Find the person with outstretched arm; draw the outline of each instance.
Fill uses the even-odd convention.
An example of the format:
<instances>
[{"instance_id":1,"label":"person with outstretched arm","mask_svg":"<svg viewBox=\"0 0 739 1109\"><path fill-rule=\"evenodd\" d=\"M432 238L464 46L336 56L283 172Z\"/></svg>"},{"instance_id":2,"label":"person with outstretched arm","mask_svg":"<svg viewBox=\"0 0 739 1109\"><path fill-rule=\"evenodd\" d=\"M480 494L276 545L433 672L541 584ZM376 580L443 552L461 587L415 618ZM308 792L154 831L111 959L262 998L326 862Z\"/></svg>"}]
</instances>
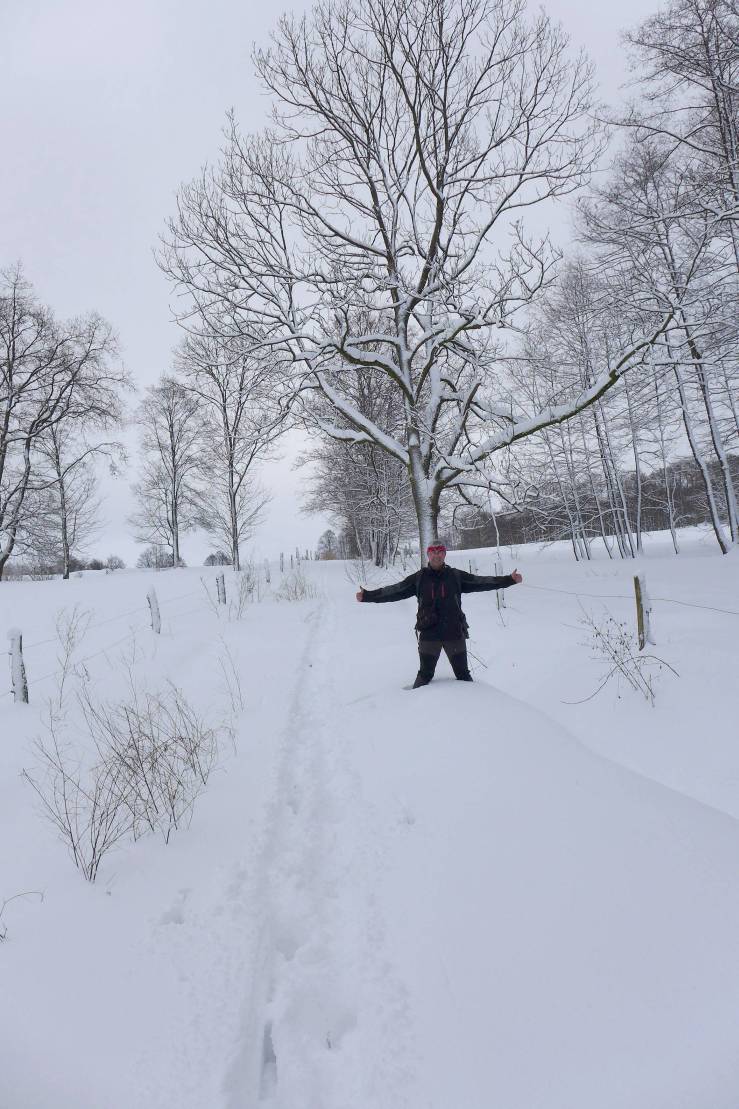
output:
<instances>
[{"instance_id":1,"label":"person with outstretched arm","mask_svg":"<svg viewBox=\"0 0 739 1109\"><path fill-rule=\"evenodd\" d=\"M508 576L479 576L448 566L445 561L446 547L439 542L427 547L428 565L397 583L373 590L362 588L355 594L358 602L384 603L416 597L419 603L416 624L420 665L413 689L426 685L432 680L442 648L447 656L457 680L472 681L468 666L466 643L468 636L468 624L461 606L461 594L506 588L522 581L522 575L515 570Z\"/></svg>"}]
</instances>

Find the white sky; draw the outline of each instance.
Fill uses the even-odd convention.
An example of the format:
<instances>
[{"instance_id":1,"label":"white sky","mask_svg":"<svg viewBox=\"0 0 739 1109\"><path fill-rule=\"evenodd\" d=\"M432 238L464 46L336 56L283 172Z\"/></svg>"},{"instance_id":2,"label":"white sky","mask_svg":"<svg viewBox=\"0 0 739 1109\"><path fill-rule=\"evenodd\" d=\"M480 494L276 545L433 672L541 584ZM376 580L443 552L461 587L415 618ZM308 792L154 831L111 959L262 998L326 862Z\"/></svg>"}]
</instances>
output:
<instances>
[{"instance_id":1,"label":"white sky","mask_svg":"<svg viewBox=\"0 0 739 1109\"><path fill-rule=\"evenodd\" d=\"M0 0L0 267L20 259L39 296L63 317L96 309L112 323L120 338L124 361L139 386L147 386L166 370L179 335L169 311L170 290L151 253L173 207L177 187L217 156L226 109L233 107L244 130L256 129L266 118L269 103L253 77L250 59L251 44L265 42L281 8L245 0L126 0ZM544 7L564 24L576 46L584 45L596 64L603 98L615 102L626 73L618 31L643 19L656 5L637 0L605 5L588 0L548 0ZM295 439L286 443L283 461L271 463L263 478L274 495L269 517L254 543L255 553L275 558L281 549L313 547L327 521L300 514L300 478L292 469ZM132 471L119 480L104 482L107 524L94 546L95 554L119 553L131 563L137 552L124 519L131 507L127 485L136 477ZM209 540L186 537L183 546L187 561L198 563L211 547ZM311 5L298 1L289 7L300 12Z\"/></svg>"}]
</instances>

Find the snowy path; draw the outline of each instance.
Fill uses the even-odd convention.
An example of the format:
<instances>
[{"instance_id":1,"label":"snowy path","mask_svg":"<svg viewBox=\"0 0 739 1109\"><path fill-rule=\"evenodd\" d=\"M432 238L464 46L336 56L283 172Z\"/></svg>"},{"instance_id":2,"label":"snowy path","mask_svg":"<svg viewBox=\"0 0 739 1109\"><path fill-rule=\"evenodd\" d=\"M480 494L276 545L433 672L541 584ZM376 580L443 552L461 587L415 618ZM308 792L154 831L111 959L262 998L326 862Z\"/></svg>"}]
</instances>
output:
<instances>
[{"instance_id":1,"label":"snowy path","mask_svg":"<svg viewBox=\"0 0 739 1109\"><path fill-rule=\"evenodd\" d=\"M541 713L480 681L471 687L449 681L444 671L426 691L402 691L396 657L383 650L388 612L367 614L340 603L321 618L294 702L265 872L269 881L270 972L260 1028L251 1028L251 1043L260 1045L259 1099L232 1084L228 1109L345 1109L487 1107L566 1109L734 1107L739 1086L739 895L735 882L739 824L591 753ZM406 634L404 681L413 670L413 654ZM342 687L333 679L341 659Z\"/></svg>"},{"instance_id":2,"label":"snowy path","mask_svg":"<svg viewBox=\"0 0 739 1109\"><path fill-rule=\"evenodd\" d=\"M282 742L281 763L253 899L263 913L259 960L242 1027L243 1039L226 1081L226 1109L237 1109L258 1104L283 1109L304 1106L400 1105L397 1095L403 1072L403 1003L382 960L383 943L373 899L376 874L356 783L349 774L337 709L335 608L317 608Z\"/></svg>"}]
</instances>

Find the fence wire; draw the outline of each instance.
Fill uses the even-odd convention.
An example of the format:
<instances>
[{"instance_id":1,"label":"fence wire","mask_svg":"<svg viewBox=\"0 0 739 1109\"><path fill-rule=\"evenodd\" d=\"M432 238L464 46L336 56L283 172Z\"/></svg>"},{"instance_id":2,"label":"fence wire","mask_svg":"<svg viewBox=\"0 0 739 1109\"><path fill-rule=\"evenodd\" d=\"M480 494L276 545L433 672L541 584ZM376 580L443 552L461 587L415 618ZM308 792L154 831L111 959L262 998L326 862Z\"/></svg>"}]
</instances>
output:
<instances>
[{"instance_id":1,"label":"fence wire","mask_svg":"<svg viewBox=\"0 0 739 1109\"><path fill-rule=\"evenodd\" d=\"M548 587L527 584L527 588L564 594L577 597L586 597L594 599L616 599L630 601L634 600L633 595L608 595L587 593L580 591L571 591ZM664 597L654 596L650 593L650 600L680 605L730 615L739 616L739 610L725 609L713 606L705 605L696 602Z\"/></svg>"},{"instance_id":2,"label":"fence wire","mask_svg":"<svg viewBox=\"0 0 739 1109\"><path fill-rule=\"evenodd\" d=\"M82 665L102 655L130 639L139 631L146 630L148 624L139 624L129 630L125 636L87 656L82 659L76 660L76 665ZM96 622L87 626L86 631L90 631L116 621L148 610L148 604L136 608ZM202 596L201 590L195 590L184 594L159 600L162 606L198 595ZM27 683L29 687L59 675L60 671L58 668L42 676L28 679ZM54 636L28 645L24 644L23 652L52 643L58 643L58 637ZM201 606L183 613L171 613L170 617L186 616L201 611ZM12 688L0 694L0 699L14 694Z\"/></svg>"}]
</instances>

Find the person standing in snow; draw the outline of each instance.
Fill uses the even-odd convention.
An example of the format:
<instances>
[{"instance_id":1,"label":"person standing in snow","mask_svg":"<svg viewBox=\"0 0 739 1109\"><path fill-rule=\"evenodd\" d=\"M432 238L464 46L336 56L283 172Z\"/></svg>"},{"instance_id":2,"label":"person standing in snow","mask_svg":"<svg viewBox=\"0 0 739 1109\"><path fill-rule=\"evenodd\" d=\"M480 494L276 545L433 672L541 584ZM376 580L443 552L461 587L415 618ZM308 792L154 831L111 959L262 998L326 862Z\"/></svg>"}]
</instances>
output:
<instances>
[{"instance_id":1,"label":"person standing in snow","mask_svg":"<svg viewBox=\"0 0 739 1109\"><path fill-rule=\"evenodd\" d=\"M472 681L468 666L466 643L468 636L468 625L461 606L461 594L506 588L522 581L522 576L515 569L511 575L499 576L479 576L448 566L445 561L446 551L444 544L436 543L427 547L428 565L395 584L372 590L361 588L356 594L356 601L382 603L417 597L418 611L416 626L420 663L418 674L413 685L414 689L427 684L432 680L442 648L447 656L457 680Z\"/></svg>"}]
</instances>

